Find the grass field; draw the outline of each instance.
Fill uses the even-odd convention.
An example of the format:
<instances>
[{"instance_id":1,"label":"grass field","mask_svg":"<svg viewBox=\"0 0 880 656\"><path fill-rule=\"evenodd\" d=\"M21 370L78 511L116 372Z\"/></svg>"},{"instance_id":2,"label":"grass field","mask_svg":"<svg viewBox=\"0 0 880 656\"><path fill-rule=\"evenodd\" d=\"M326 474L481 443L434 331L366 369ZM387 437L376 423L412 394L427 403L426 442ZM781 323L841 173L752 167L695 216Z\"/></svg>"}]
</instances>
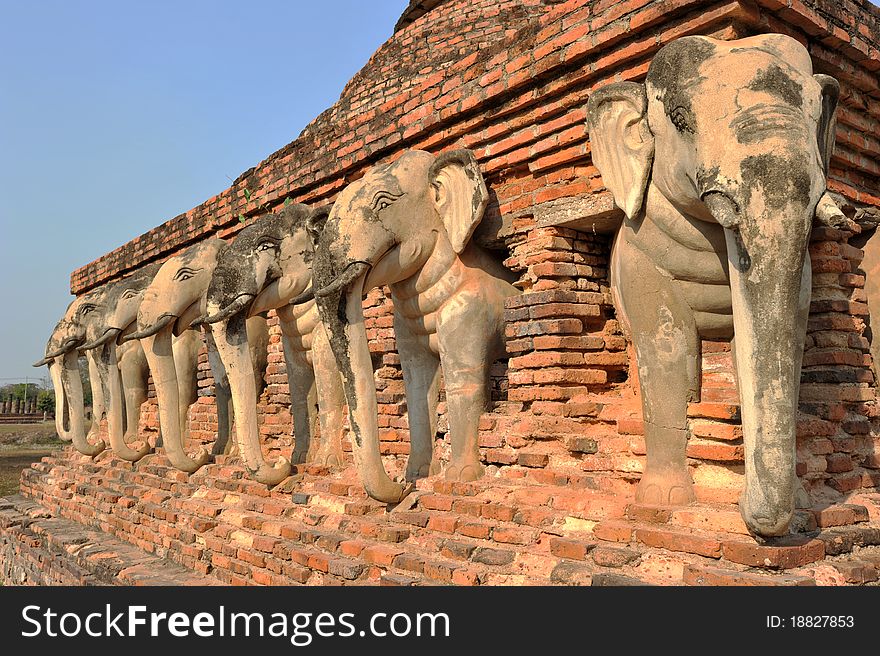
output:
<instances>
[{"instance_id":1,"label":"grass field","mask_svg":"<svg viewBox=\"0 0 880 656\"><path fill-rule=\"evenodd\" d=\"M0 496L15 494L18 490L21 470L27 468L31 463L36 462L64 444L56 435L54 421L35 424L0 425Z\"/></svg>"}]
</instances>

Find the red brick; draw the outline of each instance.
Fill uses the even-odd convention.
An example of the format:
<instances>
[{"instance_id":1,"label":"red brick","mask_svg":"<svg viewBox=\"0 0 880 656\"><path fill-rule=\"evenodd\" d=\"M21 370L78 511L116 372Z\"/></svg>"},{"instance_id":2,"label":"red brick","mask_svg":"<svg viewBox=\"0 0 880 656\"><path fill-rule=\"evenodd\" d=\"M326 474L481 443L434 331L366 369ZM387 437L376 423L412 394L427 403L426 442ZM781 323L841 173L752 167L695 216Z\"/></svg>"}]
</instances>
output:
<instances>
[{"instance_id":1,"label":"red brick","mask_svg":"<svg viewBox=\"0 0 880 656\"><path fill-rule=\"evenodd\" d=\"M699 586L812 586L816 584L814 579L806 576L782 575L773 576L697 565L685 565L683 576L684 585Z\"/></svg>"},{"instance_id":2,"label":"red brick","mask_svg":"<svg viewBox=\"0 0 880 656\"><path fill-rule=\"evenodd\" d=\"M790 569L811 563L822 559L825 554L824 543L818 540L792 537L773 545L759 545L753 542L738 540L723 541L722 548L724 558L730 561L754 567L759 567L775 569Z\"/></svg>"},{"instance_id":3,"label":"red brick","mask_svg":"<svg viewBox=\"0 0 880 656\"><path fill-rule=\"evenodd\" d=\"M605 567L619 568L633 562L639 557L639 553L631 549L620 547L598 546L590 552L593 561L598 565Z\"/></svg>"},{"instance_id":4,"label":"red brick","mask_svg":"<svg viewBox=\"0 0 880 656\"><path fill-rule=\"evenodd\" d=\"M842 561L834 562L833 565L844 577L847 582L859 585L876 581L878 580L878 571L873 565L859 560L854 560L850 561Z\"/></svg>"},{"instance_id":5,"label":"red brick","mask_svg":"<svg viewBox=\"0 0 880 656\"><path fill-rule=\"evenodd\" d=\"M633 535L633 528L632 524L625 522L621 522L613 521L604 521L599 523L593 529L594 536L602 540L616 542L631 542Z\"/></svg>"},{"instance_id":6,"label":"red brick","mask_svg":"<svg viewBox=\"0 0 880 656\"><path fill-rule=\"evenodd\" d=\"M567 538L557 537L551 537L550 542L550 553L558 557L579 560L585 560L586 556L596 545L592 543Z\"/></svg>"},{"instance_id":7,"label":"red brick","mask_svg":"<svg viewBox=\"0 0 880 656\"><path fill-rule=\"evenodd\" d=\"M674 551L685 552L712 558L720 558L722 553L722 545L720 540L706 535L673 530L665 528L637 528L635 532L636 539L649 546Z\"/></svg>"}]
</instances>

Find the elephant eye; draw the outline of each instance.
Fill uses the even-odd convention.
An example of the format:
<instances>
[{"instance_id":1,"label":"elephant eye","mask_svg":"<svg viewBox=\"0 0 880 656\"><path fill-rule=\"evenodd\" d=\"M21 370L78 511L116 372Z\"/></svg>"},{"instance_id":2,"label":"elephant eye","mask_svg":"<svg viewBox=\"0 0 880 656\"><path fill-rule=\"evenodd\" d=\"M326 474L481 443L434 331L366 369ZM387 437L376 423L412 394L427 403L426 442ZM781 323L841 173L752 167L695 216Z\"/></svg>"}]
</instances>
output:
<instances>
[{"instance_id":1,"label":"elephant eye","mask_svg":"<svg viewBox=\"0 0 880 656\"><path fill-rule=\"evenodd\" d=\"M378 212L386 208L403 195L404 194L395 194L385 191L378 191L374 197L372 203L372 209L374 212Z\"/></svg>"},{"instance_id":2,"label":"elephant eye","mask_svg":"<svg viewBox=\"0 0 880 656\"><path fill-rule=\"evenodd\" d=\"M676 106L669 115L672 123L679 132L688 132L693 133L694 131L690 123L689 111L684 106Z\"/></svg>"},{"instance_id":3,"label":"elephant eye","mask_svg":"<svg viewBox=\"0 0 880 656\"><path fill-rule=\"evenodd\" d=\"M183 267L176 273L173 279L176 281L183 281L191 279L200 269L192 269L187 267Z\"/></svg>"},{"instance_id":4,"label":"elephant eye","mask_svg":"<svg viewBox=\"0 0 880 656\"><path fill-rule=\"evenodd\" d=\"M90 313L97 307L94 305L85 305L81 307L80 312L81 315L85 315Z\"/></svg>"},{"instance_id":5,"label":"elephant eye","mask_svg":"<svg viewBox=\"0 0 880 656\"><path fill-rule=\"evenodd\" d=\"M276 246L275 242L266 240L260 243L257 247L257 251L262 252L270 250L275 248Z\"/></svg>"},{"instance_id":6,"label":"elephant eye","mask_svg":"<svg viewBox=\"0 0 880 656\"><path fill-rule=\"evenodd\" d=\"M134 297L137 293L136 291L132 290L127 290L123 293L122 298L126 299Z\"/></svg>"}]
</instances>

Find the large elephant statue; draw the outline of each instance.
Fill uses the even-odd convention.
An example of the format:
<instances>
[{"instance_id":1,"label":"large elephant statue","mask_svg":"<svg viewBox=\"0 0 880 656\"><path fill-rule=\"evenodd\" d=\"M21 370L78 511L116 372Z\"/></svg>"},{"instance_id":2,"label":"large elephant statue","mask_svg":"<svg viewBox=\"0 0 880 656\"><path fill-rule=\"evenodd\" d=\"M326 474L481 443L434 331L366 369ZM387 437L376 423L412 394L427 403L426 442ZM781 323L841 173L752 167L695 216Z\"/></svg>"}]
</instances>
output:
<instances>
[{"instance_id":1,"label":"large elephant statue","mask_svg":"<svg viewBox=\"0 0 880 656\"><path fill-rule=\"evenodd\" d=\"M833 226L847 222L825 191L828 161L833 148L834 116L840 88L832 77L813 74L808 52L794 39L772 33L728 42L698 36L682 38L662 48L650 65L645 83L620 82L598 89L589 98L587 110L593 160L625 218L613 245L610 282L618 312L635 345L645 425L647 465L635 495L639 503L683 505L695 497L686 465L687 403L699 400L701 338L731 338L740 397L745 453L745 484L739 507L748 528L759 537L778 536L787 533L799 488L795 473L795 433L800 374L811 289L811 271L807 248L814 219Z\"/></svg>"},{"instance_id":2,"label":"large elephant statue","mask_svg":"<svg viewBox=\"0 0 880 656\"><path fill-rule=\"evenodd\" d=\"M400 501L408 492L408 486L391 480L383 466L379 450L376 394L362 306L362 295L378 285L390 285L393 304L395 336L404 378L410 430L410 452L405 475L409 481L438 471L432 448L436 434L440 365L443 369L451 440L451 459L444 475L450 480L471 481L483 475L478 446L478 422L488 403L489 369L494 360L504 354L504 300L519 292L511 285L512 275L470 239L483 216L488 199L487 188L471 151L458 149L436 157L424 151L406 151L393 163L374 166L359 180L347 186L338 197L317 240L313 266L314 292L342 377L348 407L355 461L368 495L387 504Z\"/></svg>"},{"instance_id":3,"label":"large elephant statue","mask_svg":"<svg viewBox=\"0 0 880 656\"><path fill-rule=\"evenodd\" d=\"M189 407L197 401L198 391L197 382L198 352L202 343L200 331L191 328L192 321L205 313L206 294L220 250L227 244L223 239L209 238L194 245L164 262L145 291L137 313L137 331L121 337L120 341L140 340L152 375L158 403L160 428L163 446L172 465L181 470L192 473L208 462L212 456L203 447L193 459L186 453L187 417ZM227 376L213 343L211 335L207 333L208 357L215 383L215 393L218 415L218 434L213 447L214 456L224 451L228 442L231 398ZM248 329L254 360L260 364L256 368L260 386L267 357L268 331L265 318L255 317L249 321Z\"/></svg>"},{"instance_id":4,"label":"large elephant statue","mask_svg":"<svg viewBox=\"0 0 880 656\"><path fill-rule=\"evenodd\" d=\"M277 213L260 219L240 232L232 243L221 249L207 295L207 316L204 320L210 326L218 352L228 373L236 421L235 433L240 454L255 480L271 485L277 484L290 474L290 463L283 457L273 466L266 462L261 450L256 409L258 396L245 319L275 308L279 317L289 386L295 443L292 459L293 463L312 462L335 467L343 462L342 443L344 400L339 373L313 297L310 293L313 247L307 224L310 212L307 206L291 202ZM315 438L315 426L320 426L320 441Z\"/></svg>"}]
</instances>

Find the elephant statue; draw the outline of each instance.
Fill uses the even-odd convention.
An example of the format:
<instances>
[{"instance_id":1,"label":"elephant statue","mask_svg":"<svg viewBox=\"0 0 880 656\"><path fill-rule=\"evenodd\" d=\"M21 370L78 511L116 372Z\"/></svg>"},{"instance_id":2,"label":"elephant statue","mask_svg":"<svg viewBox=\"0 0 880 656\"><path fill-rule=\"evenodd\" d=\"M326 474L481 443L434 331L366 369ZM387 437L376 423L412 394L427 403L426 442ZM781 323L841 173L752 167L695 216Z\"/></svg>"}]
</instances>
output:
<instances>
[{"instance_id":1,"label":"elephant statue","mask_svg":"<svg viewBox=\"0 0 880 656\"><path fill-rule=\"evenodd\" d=\"M193 320L204 314L207 291L220 250L227 244L223 239L209 238L190 247L165 261L145 291L137 312L137 330L119 338L121 342L139 340L145 354L154 383L158 404L161 435L167 457L176 468L192 473L208 462L212 456L203 448L193 459L186 452L184 442L187 432L187 412L198 396L197 378L198 352L202 343L200 330L190 328ZM207 334L208 357L214 379L218 419L218 434L213 449L213 456L224 452L229 436L231 395L225 370L217 354L212 337ZM254 359L262 365L257 367L258 385L262 385L262 376L267 358L268 330L264 317L254 317L247 327Z\"/></svg>"},{"instance_id":2,"label":"elephant statue","mask_svg":"<svg viewBox=\"0 0 880 656\"><path fill-rule=\"evenodd\" d=\"M795 472L795 439L800 373L811 292L811 269L807 249L814 218L827 225L845 225L846 219L826 193L826 174L834 140L834 117L839 91L838 82L825 75L813 75L809 53L796 40L775 33L726 42L700 36L684 37L663 47L651 63L645 83L618 82L594 91L587 102L587 120L594 162L625 217L613 244L610 276L615 305L635 347L645 426L647 464L635 495L638 503L670 505L686 504L695 498L686 464L687 404L700 399L700 339L732 339L745 448L745 482L739 509L749 529L760 538L784 535L788 530L799 488Z\"/></svg>"},{"instance_id":3,"label":"elephant statue","mask_svg":"<svg viewBox=\"0 0 880 656\"><path fill-rule=\"evenodd\" d=\"M84 424L85 420L82 384L80 376L76 337L68 338L73 323L79 313L81 307L89 301L89 294L74 298L52 332L46 346L45 357L32 366L37 367L48 365L50 377L55 393L55 420L56 432L61 440L72 442L79 452L95 454L100 453L104 446L97 450L85 440Z\"/></svg>"},{"instance_id":4,"label":"elephant statue","mask_svg":"<svg viewBox=\"0 0 880 656\"><path fill-rule=\"evenodd\" d=\"M138 449L131 448L128 443L137 439L141 405L147 400L149 369L143 349L137 340L116 344L120 335L135 330L138 308L146 290L159 269L159 264L152 264L115 283L111 283L101 305L101 311L93 311L81 323L88 342L78 347L93 363L106 387L105 403L110 445L116 456L131 462L139 460L152 449L147 441Z\"/></svg>"},{"instance_id":5,"label":"elephant statue","mask_svg":"<svg viewBox=\"0 0 880 656\"><path fill-rule=\"evenodd\" d=\"M383 466L379 450L376 394L361 299L371 288L389 284L394 308L393 324L404 378L410 430L410 452L404 477L409 481L437 472L438 467L432 451L436 432L440 365L443 369L450 429L451 459L444 476L449 480L472 481L483 475L478 446L478 422L488 403L489 371L493 361L504 354L504 300L520 292L511 285L512 275L470 239L488 203L488 192L472 152L458 149L436 157L424 151L405 151L395 162L374 166L359 180L348 185L338 197L318 234L321 218L314 220L317 243L313 263L314 295L342 376L349 415L355 461L368 495L382 502L396 503L409 493L409 486L391 480Z\"/></svg>"},{"instance_id":6,"label":"elephant statue","mask_svg":"<svg viewBox=\"0 0 880 656\"><path fill-rule=\"evenodd\" d=\"M101 453L106 447L106 443L97 437L105 406L106 373L99 366L95 358L87 356L92 392L93 419L87 435L85 431L85 409L79 359L79 348L86 338L84 325L94 313L102 314L110 286L104 285L78 297L71 302L62 318L58 323L48 341L45 357L32 366L38 367L48 364L56 396L56 429L61 439L69 439L80 453L93 457ZM68 420L66 426L64 420L65 412Z\"/></svg>"},{"instance_id":7,"label":"elephant statue","mask_svg":"<svg viewBox=\"0 0 880 656\"><path fill-rule=\"evenodd\" d=\"M245 319L275 308L279 317L289 385L295 444L292 459L293 463L312 462L323 465L337 466L343 463L342 443L344 400L339 373L313 297L309 292L311 284L312 241L306 225L310 212L306 205L292 203L282 208L278 213L262 218L241 231L232 243L221 249L207 295L208 316L203 319L210 327L218 352L228 372L236 421L236 437L240 454L254 479L269 485L277 484L290 474L290 463L282 457L273 467L266 462L261 451L256 411L257 395ZM315 438L315 426L320 426L320 442Z\"/></svg>"}]
</instances>

